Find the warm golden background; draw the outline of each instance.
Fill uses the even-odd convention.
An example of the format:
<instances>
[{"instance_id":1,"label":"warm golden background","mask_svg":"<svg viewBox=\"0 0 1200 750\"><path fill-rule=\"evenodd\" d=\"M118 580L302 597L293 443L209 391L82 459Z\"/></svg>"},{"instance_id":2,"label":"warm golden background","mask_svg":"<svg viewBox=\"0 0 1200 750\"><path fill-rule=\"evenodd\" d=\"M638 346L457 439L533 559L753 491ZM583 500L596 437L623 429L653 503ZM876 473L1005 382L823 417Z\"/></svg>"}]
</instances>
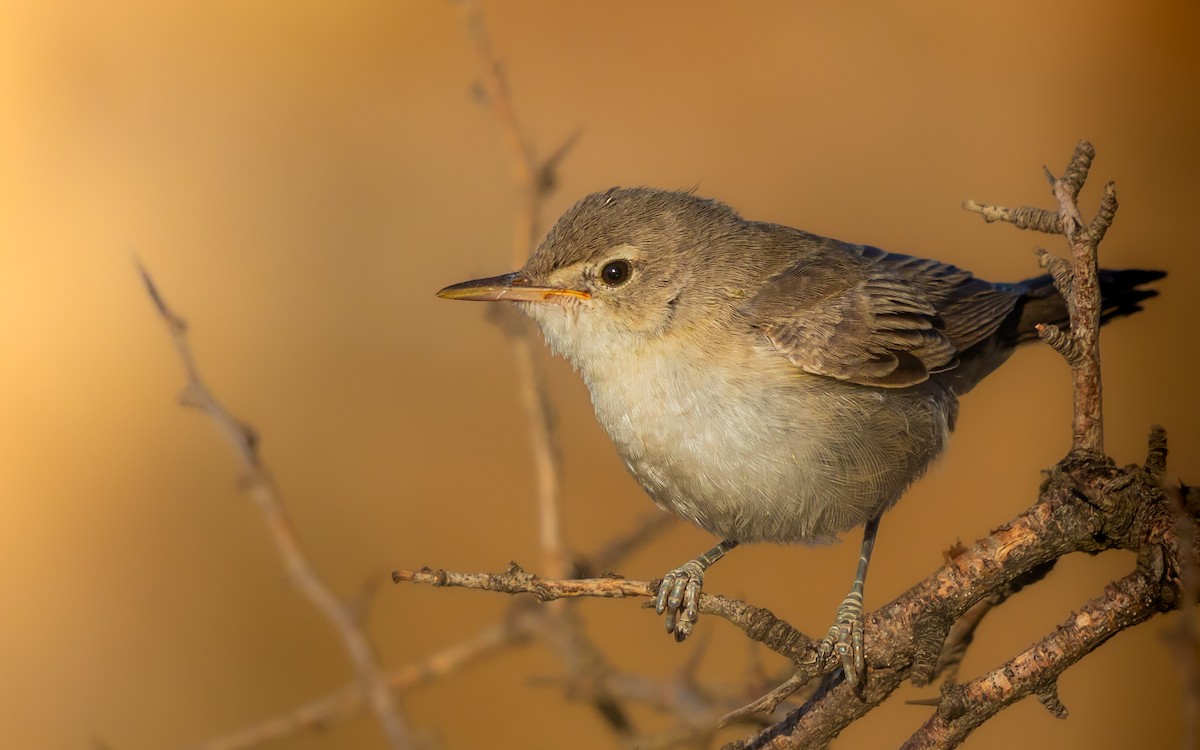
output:
<instances>
[{"instance_id":1,"label":"warm golden background","mask_svg":"<svg viewBox=\"0 0 1200 750\"><path fill-rule=\"evenodd\" d=\"M221 398L255 425L307 549L338 591L350 596L397 566L497 571L511 559L538 564L530 463L506 340L476 306L438 301L432 292L450 282L509 270L515 194L507 149L491 114L471 98L477 63L454 8L445 1L7 2L0 7L0 745L13 748L180 748L266 718L345 683L348 666L330 629L288 586L252 506L238 491L234 463L205 420L176 406L181 367L132 269L136 251L192 326L196 351ZM1195 4L1079 2L844 4L827 3L565 2L487 2L485 14L515 90L516 104L542 154L582 128L550 207L554 215L585 193L615 184L693 188L728 201L748 216L951 261L1001 281L1037 274L1031 247L1062 245L960 211L962 199L1051 205L1040 165L1060 170L1081 136L1099 148L1088 207L1105 179L1117 179L1123 208L1103 250L1105 264L1170 270L1148 312L1109 328L1104 341L1109 451L1120 462L1140 461L1151 422L1169 429L1173 474L1200 482L1195 295L1198 65ZM958 438L946 458L884 522L867 601L878 606L932 570L955 539L971 541L1020 511L1068 444L1070 397L1065 365L1050 351L1029 349L965 400ZM1167 640L1175 620L1164 616L1116 639L1062 678L1063 722L1029 700L990 723L967 744L970 748L1179 746L1179 674ZM413 721L440 734L448 746L609 747L596 715L535 680L562 674L549 653L525 647L405 697ZM566 524L572 545L589 551L650 508L595 424L582 385L556 360L549 371L565 440ZM768 606L812 634L825 629L851 577L858 533L846 544L820 549L741 548L710 575L710 588ZM505 610L501 595L382 585L374 602L370 628L386 665L398 667L464 638ZM1064 560L1048 580L993 614L964 665L972 677L1041 636L1133 563L1116 554ZM584 602L590 631L619 665L667 675L698 647L669 643L656 619L630 602ZM894 700L843 735L841 747L895 747L929 712ZM630 577L654 577L709 545L707 536L681 526L622 566ZM738 678L746 650L730 626L713 619L705 680ZM365 719L281 744L289 748L382 747L375 725ZM898 699L933 695L910 687Z\"/></svg>"}]
</instances>

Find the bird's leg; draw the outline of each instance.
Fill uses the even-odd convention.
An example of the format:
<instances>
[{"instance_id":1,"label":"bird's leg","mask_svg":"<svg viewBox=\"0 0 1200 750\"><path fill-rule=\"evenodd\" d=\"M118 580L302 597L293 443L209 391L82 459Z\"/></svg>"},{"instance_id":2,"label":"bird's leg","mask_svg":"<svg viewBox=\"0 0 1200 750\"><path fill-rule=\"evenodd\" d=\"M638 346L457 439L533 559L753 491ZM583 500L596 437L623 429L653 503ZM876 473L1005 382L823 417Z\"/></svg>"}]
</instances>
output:
<instances>
[{"instance_id":1,"label":"bird's leg","mask_svg":"<svg viewBox=\"0 0 1200 750\"><path fill-rule=\"evenodd\" d=\"M865 676L865 662L863 650L863 593L865 580L879 525L881 514L869 518L865 525L856 576L850 592L838 609L836 620L825 639L819 644L819 653L822 661L835 652L839 656L846 680L853 686L856 692L860 692L862 681Z\"/></svg>"},{"instance_id":2,"label":"bird's leg","mask_svg":"<svg viewBox=\"0 0 1200 750\"><path fill-rule=\"evenodd\" d=\"M667 632L672 634L679 643L691 634L698 617L698 604L705 571L726 553L738 545L737 540L725 539L698 557L664 575L657 594L656 609L658 614L665 614L665 625Z\"/></svg>"}]
</instances>

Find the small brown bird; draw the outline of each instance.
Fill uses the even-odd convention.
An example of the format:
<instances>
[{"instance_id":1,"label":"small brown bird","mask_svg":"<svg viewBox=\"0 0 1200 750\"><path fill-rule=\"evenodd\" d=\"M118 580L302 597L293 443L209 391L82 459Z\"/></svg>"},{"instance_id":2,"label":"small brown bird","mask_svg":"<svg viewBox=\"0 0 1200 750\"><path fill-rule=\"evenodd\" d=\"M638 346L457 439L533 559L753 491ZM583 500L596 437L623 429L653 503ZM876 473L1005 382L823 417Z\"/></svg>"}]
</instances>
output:
<instances>
[{"instance_id":1,"label":"small brown bird","mask_svg":"<svg viewBox=\"0 0 1200 750\"><path fill-rule=\"evenodd\" d=\"M1037 339L1035 323L1066 323L1066 305L1047 275L1012 284L988 283L948 264L828 239L785 226L744 220L725 204L684 193L643 188L613 189L586 197L562 216L520 272L448 286L437 294L450 299L514 302L538 324L553 351L567 358L586 381L599 422L614 442L627 468L657 504L723 539L712 549L664 576L656 603L669 631L681 642L693 631L705 570L741 542L814 543L866 524L855 582L822 646L822 654L838 653L848 682L858 684L863 675L862 590L880 517L945 448L957 415L957 399L1008 358L1017 344ZM1133 313L1154 292L1138 286L1163 276L1160 271L1102 271L1103 319Z\"/></svg>"}]
</instances>

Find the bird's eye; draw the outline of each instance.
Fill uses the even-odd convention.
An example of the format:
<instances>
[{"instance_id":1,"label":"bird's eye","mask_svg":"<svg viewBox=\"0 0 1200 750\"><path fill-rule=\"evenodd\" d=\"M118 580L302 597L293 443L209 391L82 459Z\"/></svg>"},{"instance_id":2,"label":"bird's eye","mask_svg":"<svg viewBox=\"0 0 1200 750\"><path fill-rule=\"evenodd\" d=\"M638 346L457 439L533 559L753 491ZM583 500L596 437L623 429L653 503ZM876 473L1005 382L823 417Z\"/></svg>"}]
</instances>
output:
<instances>
[{"instance_id":1,"label":"bird's eye","mask_svg":"<svg viewBox=\"0 0 1200 750\"><path fill-rule=\"evenodd\" d=\"M611 261L604 265L600 273L600 278L606 285L615 287L623 284L630 278L631 272L631 266L628 260L622 260Z\"/></svg>"}]
</instances>

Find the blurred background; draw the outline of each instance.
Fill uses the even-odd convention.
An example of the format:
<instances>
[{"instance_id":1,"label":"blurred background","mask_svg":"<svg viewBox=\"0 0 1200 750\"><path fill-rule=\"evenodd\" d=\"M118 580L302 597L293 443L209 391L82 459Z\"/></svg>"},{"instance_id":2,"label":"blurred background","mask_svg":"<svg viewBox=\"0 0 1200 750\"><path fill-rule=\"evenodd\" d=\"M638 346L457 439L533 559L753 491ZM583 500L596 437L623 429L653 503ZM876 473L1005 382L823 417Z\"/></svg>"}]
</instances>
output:
<instances>
[{"instance_id":1,"label":"blurred background","mask_svg":"<svg viewBox=\"0 0 1200 750\"><path fill-rule=\"evenodd\" d=\"M336 591L351 597L400 566L495 572L512 560L539 565L533 475L509 342L477 306L438 301L432 293L448 283L512 270L512 224L519 202L503 132L473 94L478 62L455 8L447 1L7 2L0 5L0 725L7 748L184 748L278 714L347 683L351 673L332 629L290 588L226 448L203 417L177 406L182 367L133 270L136 253L189 324L196 353L217 396L255 427L304 545ZM1104 265L1169 270L1147 310L1104 331L1107 449L1120 464L1141 461L1152 422L1168 428L1172 476L1200 482L1194 291L1200 268L1194 237L1200 61L1194 3L1012 2L999 9L958 2L895 4L656 2L565 3L532 0L483 3L485 19L511 82L519 115L542 155L583 131L564 164L547 220L587 193L618 184L697 189L754 218L952 262L994 281L1037 275L1033 246L1062 250L1062 242L986 223L960 209L962 199L1052 206L1041 165L1060 173L1080 137L1099 150L1084 205L1092 210L1104 180L1116 179L1122 207L1101 252ZM1031 346L966 398L951 451L884 521L866 599L873 609L937 568L951 543L977 539L1030 504L1042 475L1069 447L1070 394L1067 367L1049 349ZM966 744L970 748L1179 746L1179 675L1168 615L1115 638L1061 679L1066 722L1028 700L992 720ZM520 647L404 696L407 713L449 746L612 746L595 712L562 697L562 666L542 647ZM571 547L585 553L632 526L651 507L595 423L582 383L557 359L548 374L564 445L565 525ZM853 573L858 531L824 549L743 547L709 575L708 590L745 597L815 635L826 629ZM380 584L372 601L370 630L385 665L398 668L464 639L506 611L504 595ZM963 679L987 671L1047 632L1134 564L1129 554L1065 558L1047 580L990 615L963 665ZM579 605L590 633L618 667L673 675L700 645L675 645L637 602L591 601ZM839 747L896 747L930 712L902 701L937 693L908 687L840 738ZM707 535L681 525L619 566L629 578L655 577L710 546ZM740 680L747 647L730 625L709 617L701 680ZM364 718L279 743L286 748L383 747L373 720Z\"/></svg>"}]
</instances>

